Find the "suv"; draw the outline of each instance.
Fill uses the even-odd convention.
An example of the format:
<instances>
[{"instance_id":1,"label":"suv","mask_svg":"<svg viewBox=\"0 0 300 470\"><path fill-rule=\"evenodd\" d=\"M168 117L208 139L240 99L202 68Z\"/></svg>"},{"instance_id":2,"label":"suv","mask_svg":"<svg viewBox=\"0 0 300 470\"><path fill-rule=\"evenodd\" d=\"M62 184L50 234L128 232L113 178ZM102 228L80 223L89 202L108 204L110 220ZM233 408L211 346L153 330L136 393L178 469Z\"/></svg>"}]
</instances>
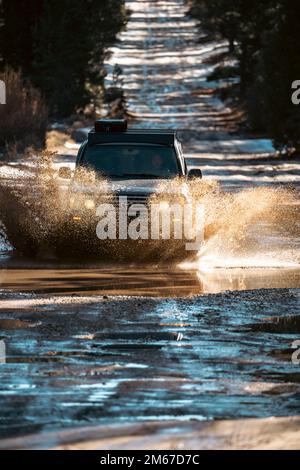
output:
<instances>
[{"instance_id":1,"label":"suv","mask_svg":"<svg viewBox=\"0 0 300 470\"><path fill-rule=\"evenodd\" d=\"M166 223L172 209L186 203L192 206L192 197L187 182L188 178L202 178L200 169L193 169L188 172L181 145L174 130L140 129L127 129L127 122L123 120L99 120L79 149L76 161L75 172L68 188L68 196L64 200L67 206L67 219L75 230L68 231L74 239L75 252L78 253L78 245L96 243L97 247L111 252L113 244L105 242L107 233L102 238L97 230L100 223L96 219L102 216L102 210L110 212L111 220L115 220L113 230L118 225L118 252L131 251L119 248L125 239L127 249L130 243L120 232L123 222L134 226L135 211L149 209L148 200L151 204L150 219L148 210L143 221L147 220L148 234L155 224L151 225L153 210L158 207L163 211L162 217ZM153 248L160 260L162 251L157 249L156 240L170 240L160 233L157 238L140 237L140 241L147 240L147 249ZM185 252L185 240L174 236L172 248L177 257L182 257L181 253ZM58 175L63 178L71 178L71 168L61 167ZM180 216L173 216L177 226L182 223ZM138 245L134 242L139 238L130 237L134 248ZM94 237L96 224L97 239ZM178 177L179 185L173 179ZM169 244L166 253L170 251ZM100 246L98 238L102 240Z\"/></svg>"},{"instance_id":2,"label":"suv","mask_svg":"<svg viewBox=\"0 0 300 470\"><path fill-rule=\"evenodd\" d=\"M176 177L189 178L202 177L201 170L195 169L188 171L181 144L176 135L176 131L172 130L146 129L127 129L127 120L99 120L95 122L95 128L88 133L88 138L81 146L77 155L75 172L81 168L91 169L97 174L106 178L109 182L110 190L118 196L126 196L129 203L146 202L157 190L160 183ZM59 172L60 177L71 177L69 168L62 167ZM76 190L73 184L72 191ZM183 191L187 188L182 185Z\"/></svg>"}]
</instances>

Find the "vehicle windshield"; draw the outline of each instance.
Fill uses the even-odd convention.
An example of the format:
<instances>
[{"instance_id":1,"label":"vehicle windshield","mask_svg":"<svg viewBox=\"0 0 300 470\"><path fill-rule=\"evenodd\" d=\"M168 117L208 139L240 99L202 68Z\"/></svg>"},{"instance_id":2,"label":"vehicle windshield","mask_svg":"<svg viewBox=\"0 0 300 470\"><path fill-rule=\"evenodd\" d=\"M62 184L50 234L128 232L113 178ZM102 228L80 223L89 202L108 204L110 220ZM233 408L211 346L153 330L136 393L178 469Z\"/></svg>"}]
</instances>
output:
<instances>
[{"instance_id":1,"label":"vehicle windshield","mask_svg":"<svg viewBox=\"0 0 300 470\"><path fill-rule=\"evenodd\" d=\"M120 145L112 144L101 144L87 147L82 160L81 165L88 167L108 177L117 178L170 178L178 175L178 165L175 150L170 147L159 145L151 145L129 144L125 143Z\"/></svg>"}]
</instances>

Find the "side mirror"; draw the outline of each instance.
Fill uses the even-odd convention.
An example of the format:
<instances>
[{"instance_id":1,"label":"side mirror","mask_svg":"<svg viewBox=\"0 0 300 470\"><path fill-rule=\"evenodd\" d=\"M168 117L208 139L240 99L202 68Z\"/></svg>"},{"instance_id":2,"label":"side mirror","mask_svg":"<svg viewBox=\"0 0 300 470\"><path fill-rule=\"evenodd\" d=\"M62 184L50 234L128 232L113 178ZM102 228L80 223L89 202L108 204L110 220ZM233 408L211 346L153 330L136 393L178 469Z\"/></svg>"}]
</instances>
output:
<instances>
[{"instance_id":1,"label":"side mirror","mask_svg":"<svg viewBox=\"0 0 300 470\"><path fill-rule=\"evenodd\" d=\"M68 167L60 167L59 169L58 176L63 179L71 179L72 175L72 172L70 168Z\"/></svg>"},{"instance_id":2,"label":"side mirror","mask_svg":"<svg viewBox=\"0 0 300 470\"><path fill-rule=\"evenodd\" d=\"M189 169L188 175L188 179L192 179L197 178L202 179L202 171L199 169L194 168L190 170Z\"/></svg>"}]
</instances>

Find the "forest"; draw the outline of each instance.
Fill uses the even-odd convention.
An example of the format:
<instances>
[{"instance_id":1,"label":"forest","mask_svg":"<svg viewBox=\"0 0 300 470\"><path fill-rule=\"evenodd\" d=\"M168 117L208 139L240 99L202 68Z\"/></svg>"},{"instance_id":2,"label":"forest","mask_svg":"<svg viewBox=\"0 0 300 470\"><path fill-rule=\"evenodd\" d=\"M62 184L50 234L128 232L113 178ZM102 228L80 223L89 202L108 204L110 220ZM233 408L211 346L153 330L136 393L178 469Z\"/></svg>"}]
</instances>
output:
<instances>
[{"instance_id":1,"label":"forest","mask_svg":"<svg viewBox=\"0 0 300 470\"><path fill-rule=\"evenodd\" d=\"M49 116L53 119L65 118L75 113L95 110L103 101L105 72L103 64L108 53L108 48L115 43L119 32L125 27L129 14L124 0L5 0L0 0L0 78L7 86L7 104L0 109L1 128L0 133L0 147L16 139L25 143L38 143L42 145ZM248 125L252 132L265 135L272 138L276 149L285 154L300 153L300 107L292 100L293 92L292 84L300 79L300 46L298 38L300 19L300 2L289 0L186 0L191 15L199 22L199 33L204 30L212 37L228 41L228 57L233 58L232 65L220 71L221 77L234 76L239 77L238 98L245 111Z\"/></svg>"},{"instance_id":2,"label":"forest","mask_svg":"<svg viewBox=\"0 0 300 470\"><path fill-rule=\"evenodd\" d=\"M300 79L300 45L299 40L300 2L289 0L187 0L191 13L199 22L200 27L216 37L224 38L228 41L229 52L238 64L226 72L229 74L237 74L240 80L239 87L239 96L246 109L250 126L253 131L266 133L273 139L275 146L279 151L289 153L300 152L300 107L292 102L292 86L293 82Z\"/></svg>"},{"instance_id":3,"label":"forest","mask_svg":"<svg viewBox=\"0 0 300 470\"><path fill-rule=\"evenodd\" d=\"M1 110L0 146L3 140L12 139L15 135L8 135L11 131L11 121L15 121L14 132L18 129L18 139L22 133L22 122L24 135L30 130L26 127L36 127L39 135L43 135L47 121L46 115L57 118L65 117L75 112L84 111L86 106L97 106L103 95L103 81L105 73L103 65L109 46L115 43L118 34L126 24L127 13L124 0L33 0L0 0L0 71L2 80L7 84L7 106ZM19 117L15 114L16 103L20 111ZM23 116L27 115L27 125L24 126ZM13 104L9 98L12 93L14 97Z\"/></svg>"}]
</instances>

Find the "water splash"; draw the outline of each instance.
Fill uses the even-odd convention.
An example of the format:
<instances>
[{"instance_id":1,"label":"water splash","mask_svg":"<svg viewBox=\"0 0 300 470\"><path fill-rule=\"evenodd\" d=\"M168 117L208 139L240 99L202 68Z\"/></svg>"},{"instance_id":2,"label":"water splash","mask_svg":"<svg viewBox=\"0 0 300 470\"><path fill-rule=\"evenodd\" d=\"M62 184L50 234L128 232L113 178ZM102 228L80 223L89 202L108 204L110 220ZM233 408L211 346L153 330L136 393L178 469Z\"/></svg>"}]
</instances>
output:
<instances>
[{"instance_id":1,"label":"water splash","mask_svg":"<svg viewBox=\"0 0 300 470\"><path fill-rule=\"evenodd\" d=\"M205 238L204 243L197 256L197 263L202 270L218 267L292 267L299 266L300 259L299 220L299 199L296 190L279 187L265 187L245 189L235 193L225 193L220 190L207 191L204 195L202 188L195 187L194 196L197 200L200 196L205 206Z\"/></svg>"},{"instance_id":2,"label":"water splash","mask_svg":"<svg viewBox=\"0 0 300 470\"><path fill-rule=\"evenodd\" d=\"M95 210L89 210L83 205L87 197L93 198L97 204L111 202L116 199L109 181L84 168L77 169L71 184L63 185L53 161L54 155L46 151L34 159L30 169L20 178L8 181L3 179L0 183L1 200L0 205L0 218L5 228L5 236L12 246L22 253L46 256L50 253L60 256L71 256L82 257L89 256L121 260L144 261L175 261L191 258L191 253L185 251L185 243L181 240L109 240L101 241L96 236ZM202 271L218 267L263 267L298 266L300 259L299 226L299 201L297 193L293 189L267 187L246 189L235 193L224 192L216 181L204 180L192 180L188 182L179 177L157 185L156 192L149 200L149 205L165 201L185 204L187 195L194 205L201 204L204 208L204 242L198 253L192 253L195 262ZM75 204L79 220L74 224L69 211L69 204Z\"/></svg>"},{"instance_id":3,"label":"water splash","mask_svg":"<svg viewBox=\"0 0 300 470\"><path fill-rule=\"evenodd\" d=\"M201 248L197 254L194 262L200 269L205 270L221 267L229 268L238 267L298 267L300 263L300 218L300 201L297 193L293 188L273 187L259 187L244 189L234 193L224 192L216 180L200 180L194 179L188 183L188 191L191 195L194 206L201 204L204 209L204 241ZM162 184L160 198L164 199L172 187L174 193L180 193L180 186L185 185L179 178ZM194 227L195 232L198 227Z\"/></svg>"},{"instance_id":4,"label":"water splash","mask_svg":"<svg viewBox=\"0 0 300 470\"><path fill-rule=\"evenodd\" d=\"M84 169L77 170L72 186L73 190L62 184L62 180L58 176L57 170L54 164L54 154L50 152L44 152L33 158L30 165L20 178L13 178L9 180L3 178L0 182L0 218L4 228L5 237L14 248L22 254L31 255L43 255L56 252L62 253L68 246L70 253L91 241L88 231L92 224L91 212L86 211L77 231L72 222L68 208L72 197L80 204L85 188L92 190L95 197L100 197L110 198L107 181L97 176L92 171Z\"/></svg>"}]
</instances>

